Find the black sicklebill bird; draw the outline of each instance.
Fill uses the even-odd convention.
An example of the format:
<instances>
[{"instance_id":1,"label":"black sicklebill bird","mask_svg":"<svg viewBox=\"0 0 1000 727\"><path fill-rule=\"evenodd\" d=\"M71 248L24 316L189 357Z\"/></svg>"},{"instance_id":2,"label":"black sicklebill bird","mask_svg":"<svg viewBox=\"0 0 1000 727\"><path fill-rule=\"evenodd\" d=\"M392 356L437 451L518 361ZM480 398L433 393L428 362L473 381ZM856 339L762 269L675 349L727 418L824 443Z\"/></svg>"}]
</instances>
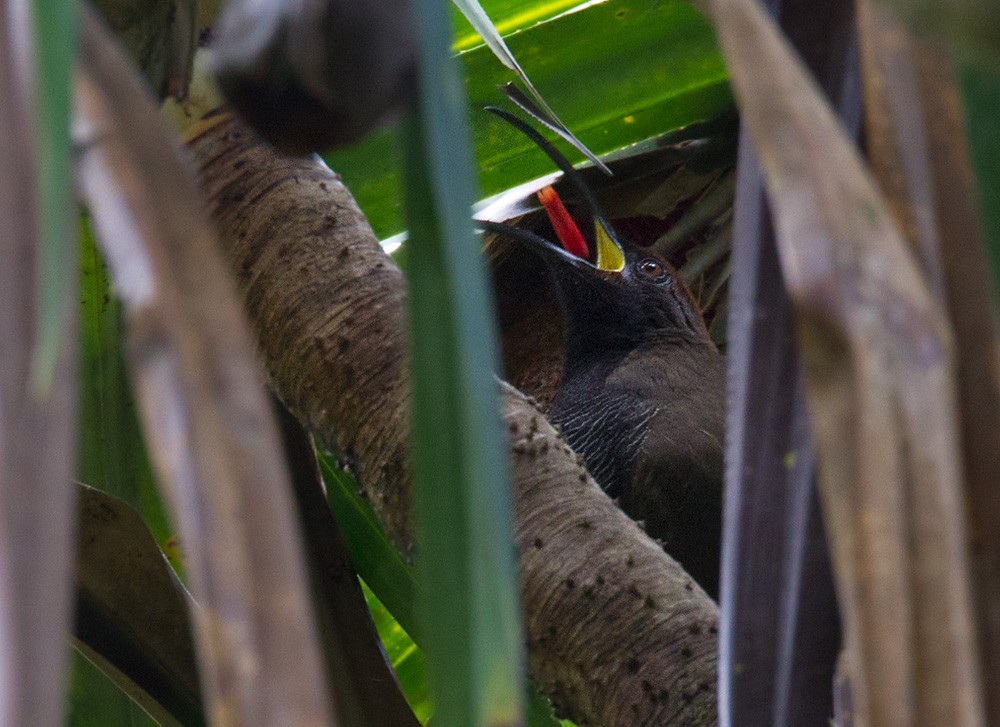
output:
<instances>
[{"instance_id":1,"label":"black sicklebill bird","mask_svg":"<svg viewBox=\"0 0 1000 727\"><path fill-rule=\"evenodd\" d=\"M495 223L481 223L485 229L526 241L545 260L560 299L566 322L565 369L547 417L561 427L569 444L584 457L589 472L632 518L645 522L648 534L663 541L663 546L713 598L718 593L721 523L724 417L724 360L708 336L698 308L671 266L653 251L619 238L600 210L595 198L566 159L532 128L506 111L490 109L529 136L559 165L590 206L594 221L591 245L549 187L538 194L561 245L529 231Z\"/></svg>"}]
</instances>

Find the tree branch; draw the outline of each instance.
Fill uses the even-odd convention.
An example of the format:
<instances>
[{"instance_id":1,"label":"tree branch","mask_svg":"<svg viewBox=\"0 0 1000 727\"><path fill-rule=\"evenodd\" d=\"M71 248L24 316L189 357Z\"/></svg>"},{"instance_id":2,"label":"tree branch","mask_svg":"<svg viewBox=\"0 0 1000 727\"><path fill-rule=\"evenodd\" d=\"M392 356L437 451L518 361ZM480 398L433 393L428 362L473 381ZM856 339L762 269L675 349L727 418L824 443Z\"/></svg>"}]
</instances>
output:
<instances>
[{"instance_id":1,"label":"tree branch","mask_svg":"<svg viewBox=\"0 0 1000 727\"><path fill-rule=\"evenodd\" d=\"M284 403L357 475L387 530L405 554L412 551L409 523L407 440L408 376L405 351L403 275L382 249L352 197L337 176L315 158L291 159L278 156L231 115L221 113L191 128L189 135L200 177L257 337L271 384ZM607 498L586 472L578 458L526 397L504 384L503 408L513 466L517 544L521 559L522 596L532 672L564 713L582 724L715 724L716 607L691 578Z\"/></svg>"}]
</instances>

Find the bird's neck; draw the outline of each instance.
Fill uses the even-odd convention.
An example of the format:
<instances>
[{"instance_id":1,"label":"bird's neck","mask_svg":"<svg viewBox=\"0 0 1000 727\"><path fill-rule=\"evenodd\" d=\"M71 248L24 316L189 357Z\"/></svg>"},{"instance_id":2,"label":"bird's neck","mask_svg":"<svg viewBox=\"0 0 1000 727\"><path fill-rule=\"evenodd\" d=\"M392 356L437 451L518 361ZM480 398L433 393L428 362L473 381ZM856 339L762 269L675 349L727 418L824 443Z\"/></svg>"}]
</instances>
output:
<instances>
[{"instance_id":1,"label":"bird's neck","mask_svg":"<svg viewBox=\"0 0 1000 727\"><path fill-rule=\"evenodd\" d=\"M567 333L566 348L566 373L578 371L591 370L597 367L608 366L612 367L638 345L639 341L630 336L601 329L575 329L571 326Z\"/></svg>"},{"instance_id":2,"label":"bird's neck","mask_svg":"<svg viewBox=\"0 0 1000 727\"><path fill-rule=\"evenodd\" d=\"M567 332L566 349L567 371L574 368L589 369L601 363L612 365L632 352L645 349L671 351L673 356L681 355L685 352L695 355L717 353L709 340L688 330L672 330L632 332L627 329L607 326L586 326L570 321Z\"/></svg>"}]
</instances>

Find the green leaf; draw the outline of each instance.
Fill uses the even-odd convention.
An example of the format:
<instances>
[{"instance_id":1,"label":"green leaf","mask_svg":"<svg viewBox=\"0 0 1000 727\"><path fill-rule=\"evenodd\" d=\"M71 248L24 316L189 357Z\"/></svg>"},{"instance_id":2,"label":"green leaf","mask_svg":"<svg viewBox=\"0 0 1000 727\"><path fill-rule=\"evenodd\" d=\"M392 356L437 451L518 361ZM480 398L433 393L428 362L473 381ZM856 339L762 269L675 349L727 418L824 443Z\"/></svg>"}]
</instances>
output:
<instances>
[{"instance_id":1,"label":"green leaf","mask_svg":"<svg viewBox=\"0 0 1000 727\"><path fill-rule=\"evenodd\" d=\"M413 613L415 582L411 571L393 544L389 541L370 506L356 495L358 488L352 477L331 465L327 457L320 455L319 460L327 491L328 501L344 540L354 568L407 632L418 640L418 625Z\"/></svg>"},{"instance_id":2,"label":"green leaf","mask_svg":"<svg viewBox=\"0 0 1000 727\"><path fill-rule=\"evenodd\" d=\"M1000 73L994 73L974 68L966 68L962 79L966 110L970 152L979 188L987 246L990 256L994 286L1000 286L1000 122ZM1000 287L995 287L996 294L1000 300Z\"/></svg>"},{"instance_id":3,"label":"green leaf","mask_svg":"<svg viewBox=\"0 0 1000 727\"><path fill-rule=\"evenodd\" d=\"M89 224L84 220L80 226L80 420L78 452L78 477L80 481L123 499L138 511L160 545L172 534L156 484L141 434L123 355L124 326L121 317L121 305L111 292L107 270L97 250Z\"/></svg>"},{"instance_id":4,"label":"green leaf","mask_svg":"<svg viewBox=\"0 0 1000 727\"><path fill-rule=\"evenodd\" d=\"M474 186L469 132L462 103L463 93L449 50L448 18L438 0L418 0L414 6L418 35L418 104L405 125L403 144L410 243L408 277L412 349L414 513L418 562L418 615L425 639L437 727L516 724L522 722L523 657L509 484L494 374L498 360L491 295L469 218Z\"/></svg>"},{"instance_id":5,"label":"green leaf","mask_svg":"<svg viewBox=\"0 0 1000 727\"><path fill-rule=\"evenodd\" d=\"M36 43L48 34L35 31L32 2L6 2L0 12L0 175L0 424L0 528L4 544L0 551L0 617L3 647L0 651L0 709L7 724L55 724L64 701L67 653L64 635L71 621L72 523L75 492L69 485L74 471L76 372L75 322L67 304L76 297L76 262L72 236L67 234L57 252L44 242L60 243L51 214L66 214L52 199L61 193L68 205L68 175L53 174L53 168L69 154L51 139L60 114L68 126L67 101L69 64L47 53L43 61ZM64 9L59 2L47 5L43 14L59 15ZM48 18L41 26L59 25L59 19ZM55 103L61 87L63 105ZM45 87L46 75L55 88Z\"/></svg>"},{"instance_id":6,"label":"green leaf","mask_svg":"<svg viewBox=\"0 0 1000 727\"><path fill-rule=\"evenodd\" d=\"M119 725L128 725L132 727L156 727L157 723L142 710L138 705L126 696L116 684L78 651L73 650L71 660L71 677L65 726L70 727L115 727Z\"/></svg>"},{"instance_id":7,"label":"green leaf","mask_svg":"<svg viewBox=\"0 0 1000 727\"><path fill-rule=\"evenodd\" d=\"M366 598L386 653L395 671L408 702L421 723L426 723L432 712L427 685L425 660L422 652L400 624L367 585L363 584Z\"/></svg>"},{"instance_id":8,"label":"green leaf","mask_svg":"<svg viewBox=\"0 0 1000 727\"><path fill-rule=\"evenodd\" d=\"M37 301L38 309L32 367L32 385L35 392L47 395L55 374L56 361L72 308L72 277L75 273L75 239L71 192L72 173L70 147L71 82L76 36L76 3L72 0L61 0L55 3L36 0L33 4L37 158L36 188L40 246L37 259Z\"/></svg>"},{"instance_id":9,"label":"green leaf","mask_svg":"<svg viewBox=\"0 0 1000 727\"><path fill-rule=\"evenodd\" d=\"M518 78L527 89L530 95L541 111L546 122L591 162L607 174L611 174L603 162L581 143L563 123L539 92L522 68L478 0L454 0L454 4L458 7L499 61L506 67L515 72Z\"/></svg>"},{"instance_id":10,"label":"green leaf","mask_svg":"<svg viewBox=\"0 0 1000 727\"><path fill-rule=\"evenodd\" d=\"M483 0L480 4L492 21L494 26L501 35L506 35L548 20L582 5L581 0L549 0L540 2L539 0ZM456 7L452 15L454 33L452 49L456 51L465 51L484 44L484 40L462 12Z\"/></svg>"},{"instance_id":11,"label":"green leaf","mask_svg":"<svg viewBox=\"0 0 1000 727\"><path fill-rule=\"evenodd\" d=\"M675 0L653 3L642 0L615 0L594 4L556 0L541 4L520 0L497 0L483 4L513 52L541 92L576 136L595 153L604 154L665 132L714 117L732 105L725 68L709 23L686 2ZM468 86L468 109L473 122L473 138L481 191L486 197L551 170L547 159L522 137L482 111L484 106L504 101L496 86L515 79L514 73L500 66L486 45L470 46L477 38L467 24L456 35L462 72ZM325 156L329 164L343 176L380 238L403 230L398 142L400 127L392 127L369 137L363 144ZM571 160L582 157L567 148Z\"/></svg>"},{"instance_id":12,"label":"green leaf","mask_svg":"<svg viewBox=\"0 0 1000 727\"><path fill-rule=\"evenodd\" d=\"M415 583L410 568L386 536L370 506L358 494L358 485L350 475L332 465L328 455L320 454L319 460L327 491L328 501L344 540L352 563L362 580L376 626L409 703L421 721L425 722L431 713L426 684L425 661L418 645L422 640L413 613ZM559 724L547 699L533 685L528 688L527 727L555 727Z\"/></svg>"}]
</instances>

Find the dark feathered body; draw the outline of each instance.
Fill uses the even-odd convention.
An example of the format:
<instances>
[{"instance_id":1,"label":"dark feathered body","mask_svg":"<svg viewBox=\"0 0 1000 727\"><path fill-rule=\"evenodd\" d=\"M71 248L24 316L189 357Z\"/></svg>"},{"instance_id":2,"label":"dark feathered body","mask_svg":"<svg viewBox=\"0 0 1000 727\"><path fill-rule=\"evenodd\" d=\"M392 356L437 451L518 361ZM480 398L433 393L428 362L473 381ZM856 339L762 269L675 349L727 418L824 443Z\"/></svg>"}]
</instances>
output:
<instances>
[{"instance_id":1,"label":"dark feathered body","mask_svg":"<svg viewBox=\"0 0 1000 727\"><path fill-rule=\"evenodd\" d=\"M565 369L547 416L561 427L570 445L583 456L595 480L636 520L644 520L649 534L664 541L664 546L713 597L718 591L721 522L724 409L724 361L709 338L693 300L669 264L655 253L618 238L589 189L566 159L532 127L505 111L490 109L533 140L556 163L586 201L593 216L593 234L587 242L552 188L538 193L561 247L548 237L494 223L482 223L483 227L527 242L547 263L565 315L566 331Z\"/></svg>"},{"instance_id":2,"label":"dark feathered body","mask_svg":"<svg viewBox=\"0 0 1000 727\"><path fill-rule=\"evenodd\" d=\"M724 405L723 398L724 363L717 351L708 342L653 341L646 345L569 365L549 413L550 420L560 425L570 445L584 456L589 471L610 496L619 498L621 506L633 519L645 521L648 534L664 541L664 547L709 593L717 593L721 528Z\"/></svg>"},{"instance_id":3,"label":"dark feathered body","mask_svg":"<svg viewBox=\"0 0 1000 727\"><path fill-rule=\"evenodd\" d=\"M635 519L645 521L648 534L663 541L665 547L711 595L717 594L720 550L724 425L724 360L708 337L696 308L671 268L653 254L626 246L626 269L614 275L568 264L561 258L548 261L567 317L566 368L548 417L561 427L571 446L583 456L594 479ZM659 272L654 275L642 273L642 265Z\"/></svg>"}]
</instances>

